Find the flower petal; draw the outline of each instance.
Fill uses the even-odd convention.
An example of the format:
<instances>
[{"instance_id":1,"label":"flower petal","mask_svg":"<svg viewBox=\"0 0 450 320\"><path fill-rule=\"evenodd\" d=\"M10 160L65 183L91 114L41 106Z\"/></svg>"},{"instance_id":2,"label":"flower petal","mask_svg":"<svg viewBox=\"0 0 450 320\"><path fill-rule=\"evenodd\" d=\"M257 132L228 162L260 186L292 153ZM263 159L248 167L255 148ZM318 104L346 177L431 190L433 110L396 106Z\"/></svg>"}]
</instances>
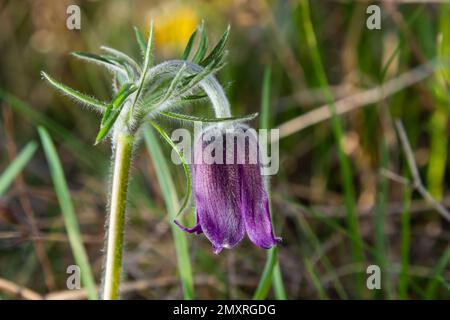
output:
<instances>
[{"instance_id":1,"label":"flower petal","mask_svg":"<svg viewBox=\"0 0 450 320\"><path fill-rule=\"evenodd\" d=\"M241 209L244 219L245 226L248 236L253 243L261 248L268 249L281 240L281 238L275 237L273 231L270 214L267 195L264 188L263 179L260 173L260 169L259 165L242 165L240 168L241 194Z\"/></svg>"},{"instance_id":2,"label":"flower petal","mask_svg":"<svg viewBox=\"0 0 450 320\"><path fill-rule=\"evenodd\" d=\"M198 214L196 217L196 222L195 226L190 228L188 227L183 226L182 224L175 219L173 222L181 229L186 232L189 233L193 233L200 234L203 232L201 227L199 223Z\"/></svg>"},{"instance_id":3,"label":"flower petal","mask_svg":"<svg viewBox=\"0 0 450 320\"><path fill-rule=\"evenodd\" d=\"M235 165L215 164L196 164L194 167L194 184L198 221L206 237L211 241L215 253L219 253L224 248L232 248L241 241L245 234L245 227L242 218L239 206L240 188L238 176L238 169Z\"/></svg>"}]
</instances>

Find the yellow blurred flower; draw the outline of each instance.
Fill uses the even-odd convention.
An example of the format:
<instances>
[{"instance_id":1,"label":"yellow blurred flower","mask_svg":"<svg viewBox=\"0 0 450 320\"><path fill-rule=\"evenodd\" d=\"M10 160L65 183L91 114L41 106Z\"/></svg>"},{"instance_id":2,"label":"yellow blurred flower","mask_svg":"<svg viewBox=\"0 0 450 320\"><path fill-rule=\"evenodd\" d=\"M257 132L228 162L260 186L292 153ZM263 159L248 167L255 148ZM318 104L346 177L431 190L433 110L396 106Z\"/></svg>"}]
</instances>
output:
<instances>
[{"instance_id":1,"label":"yellow blurred flower","mask_svg":"<svg viewBox=\"0 0 450 320\"><path fill-rule=\"evenodd\" d=\"M155 39L159 49L171 51L178 51L184 49L185 46L190 36L199 23L199 19L196 11L191 8L181 4L173 3L168 5L164 5L157 13L151 11L151 14L155 24Z\"/></svg>"}]
</instances>

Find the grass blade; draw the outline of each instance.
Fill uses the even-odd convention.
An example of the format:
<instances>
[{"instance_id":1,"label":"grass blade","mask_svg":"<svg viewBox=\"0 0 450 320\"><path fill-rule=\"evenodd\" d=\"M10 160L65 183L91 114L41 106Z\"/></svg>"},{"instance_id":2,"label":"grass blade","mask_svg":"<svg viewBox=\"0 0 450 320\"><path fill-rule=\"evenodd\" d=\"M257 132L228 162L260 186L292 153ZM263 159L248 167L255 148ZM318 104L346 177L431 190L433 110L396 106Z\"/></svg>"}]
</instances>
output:
<instances>
[{"instance_id":1,"label":"grass blade","mask_svg":"<svg viewBox=\"0 0 450 320\"><path fill-rule=\"evenodd\" d=\"M270 97L271 75L271 67L267 65L264 71L262 91L261 102L260 126L260 129L270 129L271 125L269 120L270 118Z\"/></svg>"},{"instance_id":2,"label":"grass blade","mask_svg":"<svg viewBox=\"0 0 450 320\"><path fill-rule=\"evenodd\" d=\"M272 279L272 283L274 291L275 297L278 300L287 300L287 296L284 285L281 271L279 261L277 261L274 267L273 272ZM278 260L278 254L277 256L277 260Z\"/></svg>"},{"instance_id":3,"label":"grass blade","mask_svg":"<svg viewBox=\"0 0 450 320\"><path fill-rule=\"evenodd\" d=\"M329 299L320 281L320 279L315 270L314 267L308 257L304 257L303 261L304 261L306 271L308 274L311 280L313 286L317 292L318 296L320 300L327 300Z\"/></svg>"},{"instance_id":4,"label":"grass blade","mask_svg":"<svg viewBox=\"0 0 450 320\"><path fill-rule=\"evenodd\" d=\"M261 300L266 298L270 288L271 283L273 283L275 293L275 297L279 300L285 300L287 297L285 291L278 259L278 247L274 247L268 250L265 267L257 288L252 299ZM270 103L271 70L270 66L265 67L262 94L261 110L260 125L260 129L269 129L270 127L269 121ZM269 199L269 205L271 216L272 214L272 209L269 189L268 191Z\"/></svg>"},{"instance_id":5,"label":"grass blade","mask_svg":"<svg viewBox=\"0 0 450 320\"><path fill-rule=\"evenodd\" d=\"M266 263L260 280L257 288L253 296L253 300L262 300L266 298L271 287L272 280L273 274L274 269L278 261L278 247L274 247L268 251L268 255Z\"/></svg>"},{"instance_id":6,"label":"grass blade","mask_svg":"<svg viewBox=\"0 0 450 320\"><path fill-rule=\"evenodd\" d=\"M411 197L411 193L412 193L410 188L404 188L403 195L403 211L401 215L401 265L399 277L398 292L399 299L407 299L408 297L409 268L410 240L410 215Z\"/></svg>"},{"instance_id":7,"label":"grass blade","mask_svg":"<svg viewBox=\"0 0 450 320\"><path fill-rule=\"evenodd\" d=\"M183 231L177 227L174 223L172 223L176 216L179 207L178 198L174 182L172 179L166 159L163 154L158 141L153 132L150 128L145 128L144 135L147 149L153 162L166 207L169 215L169 222L173 236L177 258L178 270L183 289L184 298L189 300L194 298L194 291L193 278L186 237Z\"/></svg>"},{"instance_id":8,"label":"grass blade","mask_svg":"<svg viewBox=\"0 0 450 320\"><path fill-rule=\"evenodd\" d=\"M176 215L177 218L187 207L189 203L191 192L191 177L188 165L183 154L177 147L169 136L159 125L152 121L150 121L150 123L159 133L174 150L176 151L182 162L186 180L186 195L184 200L181 206Z\"/></svg>"},{"instance_id":9,"label":"grass blade","mask_svg":"<svg viewBox=\"0 0 450 320\"><path fill-rule=\"evenodd\" d=\"M71 132L57 122L42 113L38 112L27 103L10 93L0 88L0 99L8 103L14 111L22 117L22 119L27 119L31 124L36 126L41 125L46 127L54 135L62 139L65 143L68 150L80 160L84 165L98 173L102 169L107 167L108 159L101 153L97 152L93 152L91 146L87 147L87 145L79 139Z\"/></svg>"},{"instance_id":10,"label":"grass blade","mask_svg":"<svg viewBox=\"0 0 450 320\"><path fill-rule=\"evenodd\" d=\"M39 127L38 130L49 166L53 182L64 220L65 225L68 235L69 241L76 264L79 266L81 273L81 280L87 292L89 299L96 299L97 297L95 282L86 252L83 244L77 219L61 164L55 148L50 136L44 127Z\"/></svg>"},{"instance_id":11,"label":"grass blade","mask_svg":"<svg viewBox=\"0 0 450 320\"><path fill-rule=\"evenodd\" d=\"M355 194L353 184L353 175L349 160L343 149L343 129L340 120L336 114L336 109L333 98L328 82L324 68L322 64L315 34L310 16L309 1L303 0L300 3L304 30L307 44L309 48L317 79L324 92L329 109L332 116L331 119L334 137L336 141L341 175L343 180L344 196L345 205L347 210L347 222L354 239L351 244L351 249L353 262L358 264L363 263L364 259L363 243L359 229L359 223L355 207ZM357 294L361 296L364 284L362 272L356 276Z\"/></svg>"},{"instance_id":12,"label":"grass blade","mask_svg":"<svg viewBox=\"0 0 450 320\"><path fill-rule=\"evenodd\" d=\"M12 162L8 166L5 170L0 176L0 197L2 196L13 182L16 177L23 169L33 156L37 148L37 143L33 141L27 142L27 144Z\"/></svg>"},{"instance_id":13,"label":"grass blade","mask_svg":"<svg viewBox=\"0 0 450 320\"><path fill-rule=\"evenodd\" d=\"M385 176L381 175L377 184L378 191L376 196L376 200L374 216L375 241L374 241L376 253L375 260L378 266L383 270L391 270L391 268L387 252L388 239L386 237L386 232L385 228L386 222L386 213L388 212L389 188L389 181ZM389 150L384 137L380 137L380 161L381 167L389 167ZM382 280L382 285L385 290L383 290L386 298L388 299L392 299L392 280L388 272ZM373 298L382 297L380 290L372 290Z\"/></svg>"},{"instance_id":14,"label":"grass blade","mask_svg":"<svg viewBox=\"0 0 450 320\"><path fill-rule=\"evenodd\" d=\"M435 292L443 277L443 273L447 270L450 264L450 245L448 245L444 252L438 261L434 269L433 268L432 276L427 285L425 292L425 299L429 300L435 298Z\"/></svg>"},{"instance_id":15,"label":"grass blade","mask_svg":"<svg viewBox=\"0 0 450 320\"><path fill-rule=\"evenodd\" d=\"M335 288L337 294L341 300L347 300L348 296L339 278L336 274L335 269L331 263L320 241L317 237L304 215L300 214L297 219L300 228L299 232L307 239L314 251L314 254L319 257L320 261L327 272L333 275L333 279L332 281ZM320 282L315 285L317 292L325 291L325 288L318 289L317 284L319 284L321 288L322 286ZM310 264L311 262L306 255L304 258L305 267L309 261ZM310 273L311 279L315 273ZM318 260L313 266L318 262Z\"/></svg>"}]
</instances>

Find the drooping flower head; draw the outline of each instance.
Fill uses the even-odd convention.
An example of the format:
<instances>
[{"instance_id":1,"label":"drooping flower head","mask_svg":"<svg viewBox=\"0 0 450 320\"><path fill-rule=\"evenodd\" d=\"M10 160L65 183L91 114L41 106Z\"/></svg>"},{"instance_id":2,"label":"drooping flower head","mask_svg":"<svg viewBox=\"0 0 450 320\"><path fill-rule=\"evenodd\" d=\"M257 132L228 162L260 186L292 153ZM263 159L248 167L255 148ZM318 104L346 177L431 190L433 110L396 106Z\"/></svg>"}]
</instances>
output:
<instances>
[{"instance_id":1,"label":"drooping flower head","mask_svg":"<svg viewBox=\"0 0 450 320\"><path fill-rule=\"evenodd\" d=\"M219 126L213 126L205 129L196 142L194 148L193 183L196 205L196 225L192 228L186 228L177 223L186 232L199 234L203 232L212 243L214 252L218 253L224 248L234 248L243 238L246 233L251 241L259 247L268 249L281 240L274 236L270 216L267 193L265 189L261 168L260 153L258 141L255 131L242 124L237 124L225 129Z\"/></svg>"}]
</instances>

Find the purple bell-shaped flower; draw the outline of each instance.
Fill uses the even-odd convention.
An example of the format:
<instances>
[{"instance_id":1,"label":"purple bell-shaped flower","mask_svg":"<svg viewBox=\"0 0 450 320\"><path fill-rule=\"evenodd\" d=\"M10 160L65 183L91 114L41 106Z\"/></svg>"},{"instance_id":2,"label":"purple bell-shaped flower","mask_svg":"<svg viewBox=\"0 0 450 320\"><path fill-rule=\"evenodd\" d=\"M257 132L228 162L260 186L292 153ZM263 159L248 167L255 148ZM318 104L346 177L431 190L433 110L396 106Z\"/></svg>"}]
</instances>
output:
<instances>
[{"instance_id":1,"label":"purple bell-shaped flower","mask_svg":"<svg viewBox=\"0 0 450 320\"><path fill-rule=\"evenodd\" d=\"M267 193L265 189L263 176L261 174L260 149L255 131L243 125L234 125L226 130L217 126L207 128L197 140L194 146L193 183L196 205L196 225L192 228L183 227L176 220L175 222L186 232L199 234L203 232L213 245L213 250L217 254L224 248L232 248L240 242L246 233L254 244L266 250L276 244L281 239L274 236L270 216Z\"/></svg>"}]
</instances>

